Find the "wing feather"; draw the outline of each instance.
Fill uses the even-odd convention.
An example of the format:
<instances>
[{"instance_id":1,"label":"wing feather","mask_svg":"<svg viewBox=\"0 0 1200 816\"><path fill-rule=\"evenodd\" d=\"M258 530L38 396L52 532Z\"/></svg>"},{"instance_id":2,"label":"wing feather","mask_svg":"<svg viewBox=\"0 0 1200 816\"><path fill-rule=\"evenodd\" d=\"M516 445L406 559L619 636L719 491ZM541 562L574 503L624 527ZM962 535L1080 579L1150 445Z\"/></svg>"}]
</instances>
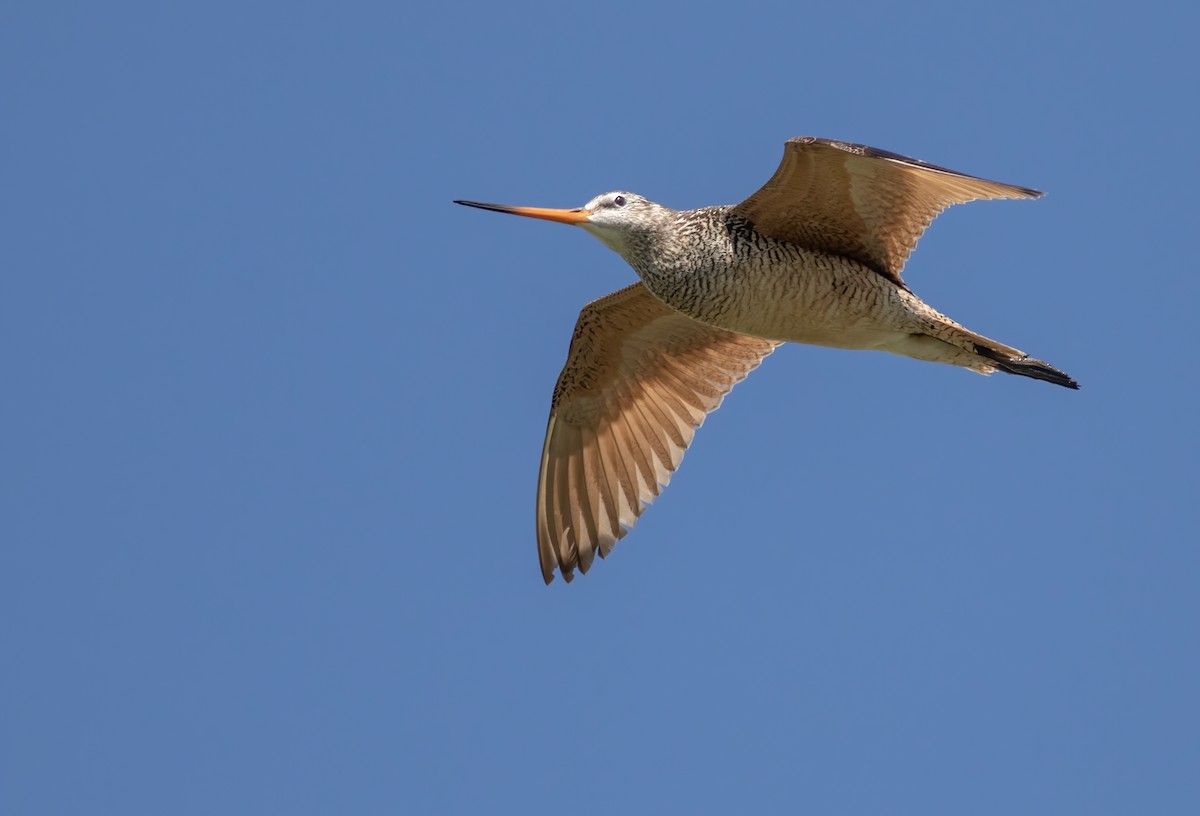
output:
<instances>
[{"instance_id":1,"label":"wing feather","mask_svg":"<svg viewBox=\"0 0 1200 816\"><path fill-rule=\"evenodd\" d=\"M588 468L595 482L596 493L600 503L599 509L603 511L598 520L602 533L615 535L614 531L620 527L620 514L617 497L619 492L612 474L605 461L600 435L595 428L581 429L581 442Z\"/></svg>"},{"instance_id":2,"label":"wing feather","mask_svg":"<svg viewBox=\"0 0 1200 816\"><path fill-rule=\"evenodd\" d=\"M578 531L576 538L577 545L576 550L582 572L584 565L590 566L599 543L598 517L600 512L598 496L593 490L594 481L588 472L586 458L587 449L583 443L583 429L577 428L575 441L579 447L570 454L572 466L569 473L571 487L570 500L574 530Z\"/></svg>"}]
</instances>

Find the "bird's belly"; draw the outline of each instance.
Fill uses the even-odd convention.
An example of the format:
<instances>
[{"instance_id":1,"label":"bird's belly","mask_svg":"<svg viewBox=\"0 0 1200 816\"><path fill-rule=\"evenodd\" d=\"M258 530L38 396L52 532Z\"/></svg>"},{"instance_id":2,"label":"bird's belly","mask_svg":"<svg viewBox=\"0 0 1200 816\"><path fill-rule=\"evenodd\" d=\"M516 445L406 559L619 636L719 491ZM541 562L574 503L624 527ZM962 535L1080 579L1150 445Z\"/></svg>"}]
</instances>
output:
<instances>
[{"instance_id":1,"label":"bird's belly","mask_svg":"<svg viewBox=\"0 0 1200 816\"><path fill-rule=\"evenodd\" d=\"M733 331L777 340L856 349L874 348L894 340L898 332L908 332L913 319L913 296L875 271L853 260L791 247L787 250L744 261L694 276L697 283L687 298L663 299L676 308L705 323Z\"/></svg>"}]
</instances>

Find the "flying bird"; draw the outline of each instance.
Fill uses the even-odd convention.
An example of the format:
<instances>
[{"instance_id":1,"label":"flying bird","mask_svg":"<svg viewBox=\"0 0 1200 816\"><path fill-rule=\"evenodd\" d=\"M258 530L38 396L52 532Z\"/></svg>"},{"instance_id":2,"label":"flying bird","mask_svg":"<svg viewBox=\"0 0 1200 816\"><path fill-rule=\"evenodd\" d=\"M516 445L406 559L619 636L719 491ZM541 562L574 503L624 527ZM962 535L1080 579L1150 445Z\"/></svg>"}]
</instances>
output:
<instances>
[{"instance_id":1,"label":"flying bird","mask_svg":"<svg viewBox=\"0 0 1200 816\"><path fill-rule=\"evenodd\" d=\"M625 258L641 281L588 304L582 309L553 395L537 485L536 536L542 576L548 585L557 568L569 583L576 568L586 574L597 554L604 558L666 485L706 415L783 341L852 349L879 350L987 374L1000 370L1076 389L1079 384L1065 373L1016 349L969 330L922 302L901 278L902 268L924 230L948 206L980 199L1038 198L1037 190L982 179L864 145L800 136L786 142L781 163L769 182L740 204L678 211L625 191L606 192L575 209L520 207L459 200L457 204L579 226Z\"/></svg>"}]
</instances>

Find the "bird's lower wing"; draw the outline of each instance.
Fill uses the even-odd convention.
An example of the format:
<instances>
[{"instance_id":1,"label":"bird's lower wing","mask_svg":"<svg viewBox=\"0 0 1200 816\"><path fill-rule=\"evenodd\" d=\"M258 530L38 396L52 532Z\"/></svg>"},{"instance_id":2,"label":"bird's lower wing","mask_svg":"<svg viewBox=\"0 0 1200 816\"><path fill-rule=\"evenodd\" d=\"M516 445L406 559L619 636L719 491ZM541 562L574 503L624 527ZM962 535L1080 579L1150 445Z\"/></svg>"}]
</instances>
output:
<instances>
[{"instance_id":1,"label":"bird's lower wing","mask_svg":"<svg viewBox=\"0 0 1200 816\"><path fill-rule=\"evenodd\" d=\"M668 482L706 415L719 406L724 396L779 345L772 341L709 327L669 308L638 283L584 306L576 325L567 359L553 395L537 488L537 542L543 578L550 584L556 566L569 582L576 567L586 573L597 553L606 556Z\"/></svg>"}]
</instances>

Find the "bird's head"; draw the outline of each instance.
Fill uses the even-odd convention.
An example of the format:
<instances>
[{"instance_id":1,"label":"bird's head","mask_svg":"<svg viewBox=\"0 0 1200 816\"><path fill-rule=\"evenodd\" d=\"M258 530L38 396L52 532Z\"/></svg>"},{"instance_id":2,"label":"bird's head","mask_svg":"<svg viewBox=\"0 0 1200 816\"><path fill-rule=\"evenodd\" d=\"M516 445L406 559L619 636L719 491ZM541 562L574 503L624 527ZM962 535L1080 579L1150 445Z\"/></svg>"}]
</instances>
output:
<instances>
[{"instance_id":1,"label":"bird's head","mask_svg":"<svg viewBox=\"0 0 1200 816\"><path fill-rule=\"evenodd\" d=\"M674 211L634 193L614 190L595 197L581 207L570 209L560 209L511 206L459 200L454 203L478 208L569 224L581 227L627 259L635 248L646 244L659 225L670 218Z\"/></svg>"}]
</instances>

